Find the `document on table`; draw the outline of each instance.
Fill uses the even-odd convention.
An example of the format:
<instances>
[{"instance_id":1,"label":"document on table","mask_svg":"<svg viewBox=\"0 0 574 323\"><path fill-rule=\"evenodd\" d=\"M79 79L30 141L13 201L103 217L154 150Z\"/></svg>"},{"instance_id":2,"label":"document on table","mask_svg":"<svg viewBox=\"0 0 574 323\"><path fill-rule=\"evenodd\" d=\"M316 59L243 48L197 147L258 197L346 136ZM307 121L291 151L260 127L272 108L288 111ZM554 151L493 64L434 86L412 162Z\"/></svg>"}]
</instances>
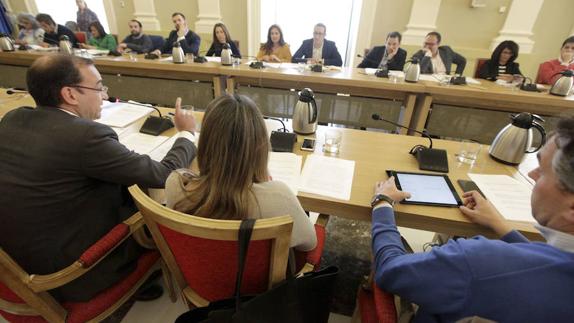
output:
<instances>
[{"instance_id":1,"label":"document on table","mask_svg":"<svg viewBox=\"0 0 574 323\"><path fill-rule=\"evenodd\" d=\"M268 168L273 181L280 181L285 183L296 196L298 192L301 170L302 160L302 156L291 153L277 152L270 152L269 155Z\"/></svg>"},{"instance_id":2,"label":"document on table","mask_svg":"<svg viewBox=\"0 0 574 323\"><path fill-rule=\"evenodd\" d=\"M175 142L179 137L178 135L175 135L170 138L162 143L157 147L150 152L149 155L153 160L160 162L167 154L172 147Z\"/></svg>"},{"instance_id":3,"label":"document on table","mask_svg":"<svg viewBox=\"0 0 574 323\"><path fill-rule=\"evenodd\" d=\"M526 154L522 162L518 165L518 169L521 174L525 179L533 185L535 184L535 182L532 178L528 177L528 173L533 170L539 166L539 163L535 153L529 153L531 154Z\"/></svg>"},{"instance_id":4,"label":"document on table","mask_svg":"<svg viewBox=\"0 0 574 323\"><path fill-rule=\"evenodd\" d=\"M317 155L308 155L305 162L301 176L299 190L303 192L307 192L343 200L350 200L355 166L355 161L341 159Z\"/></svg>"},{"instance_id":5,"label":"document on table","mask_svg":"<svg viewBox=\"0 0 574 323\"><path fill-rule=\"evenodd\" d=\"M94 121L113 127L119 128L123 128L136 121L152 113L154 109L141 106L132 105L127 103L105 103L102 105L101 118Z\"/></svg>"},{"instance_id":6,"label":"document on table","mask_svg":"<svg viewBox=\"0 0 574 323\"><path fill-rule=\"evenodd\" d=\"M486 197L507 220L532 222L536 222L532 216L531 203L530 199L532 193L531 188L507 175L494 175L472 174L468 174L470 178L474 181Z\"/></svg>"},{"instance_id":7,"label":"document on table","mask_svg":"<svg viewBox=\"0 0 574 323\"><path fill-rule=\"evenodd\" d=\"M120 142L125 145L128 149L132 150L140 154L149 154L155 149L170 138L166 136L155 136L139 133L134 133L127 136L122 140Z\"/></svg>"},{"instance_id":8,"label":"document on table","mask_svg":"<svg viewBox=\"0 0 574 323\"><path fill-rule=\"evenodd\" d=\"M221 58L220 57L210 56L205 56L206 60L209 62L215 62L219 63L221 62Z\"/></svg>"}]
</instances>

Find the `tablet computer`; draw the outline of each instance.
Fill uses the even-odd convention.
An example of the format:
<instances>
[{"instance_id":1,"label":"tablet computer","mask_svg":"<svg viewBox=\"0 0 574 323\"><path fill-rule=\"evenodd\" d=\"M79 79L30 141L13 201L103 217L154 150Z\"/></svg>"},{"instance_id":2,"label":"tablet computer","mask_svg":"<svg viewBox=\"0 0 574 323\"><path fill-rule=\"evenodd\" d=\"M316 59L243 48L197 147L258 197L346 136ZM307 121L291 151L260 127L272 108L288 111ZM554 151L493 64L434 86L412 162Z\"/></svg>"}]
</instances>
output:
<instances>
[{"instance_id":1,"label":"tablet computer","mask_svg":"<svg viewBox=\"0 0 574 323\"><path fill-rule=\"evenodd\" d=\"M430 205L434 206L457 207L463 205L454 188L452 183L447 175L440 175L420 173L404 172L387 170L387 175L395 177L395 182L398 189L411 193L411 198L405 200L400 203L405 204Z\"/></svg>"}]
</instances>

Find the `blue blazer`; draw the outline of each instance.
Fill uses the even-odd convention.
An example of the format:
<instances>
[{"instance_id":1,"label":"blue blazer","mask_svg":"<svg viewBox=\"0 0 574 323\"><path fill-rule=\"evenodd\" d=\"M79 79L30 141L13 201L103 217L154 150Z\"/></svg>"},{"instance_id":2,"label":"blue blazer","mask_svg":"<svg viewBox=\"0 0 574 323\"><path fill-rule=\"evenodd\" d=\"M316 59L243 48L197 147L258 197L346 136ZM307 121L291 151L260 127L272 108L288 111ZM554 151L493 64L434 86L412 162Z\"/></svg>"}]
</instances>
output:
<instances>
[{"instance_id":1,"label":"blue blazer","mask_svg":"<svg viewBox=\"0 0 574 323\"><path fill-rule=\"evenodd\" d=\"M327 65L342 66L342 60L340 55L337 49L335 42L329 41L325 39L324 42L322 52L322 57L324 60L324 64ZM313 39L308 39L303 41L302 45L300 47L292 57L292 62L294 63L305 62L313 56Z\"/></svg>"}]
</instances>

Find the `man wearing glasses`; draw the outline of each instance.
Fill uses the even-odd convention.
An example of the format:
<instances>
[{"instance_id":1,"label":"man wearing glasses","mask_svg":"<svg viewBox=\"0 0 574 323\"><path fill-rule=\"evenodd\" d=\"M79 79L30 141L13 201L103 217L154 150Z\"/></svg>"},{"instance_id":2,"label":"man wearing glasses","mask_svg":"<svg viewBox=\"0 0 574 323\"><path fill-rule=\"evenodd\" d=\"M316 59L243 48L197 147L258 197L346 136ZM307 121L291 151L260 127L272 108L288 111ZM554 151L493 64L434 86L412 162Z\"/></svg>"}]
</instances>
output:
<instances>
[{"instance_id":1,"label":"man wearing glasses","mask_svg":"<svg viewBox=\"0 0 574 323\"><path fill-rule=\"evenodd\" d=\"M417 58L420 63L421 74L451 74L451 64L457 64L455 74L462 75L463 72L466 65L466 58L455 52L448 46L439 46L441 42L441 35L437 32L431 32L426 35L423 48L414 54L413 58Z\"/></svg>"},{"instance_id":2,"label":"man wearing glasses","mask_svg":"<svg viewBox=\"0 0 574 323\"><path fill-rule=\"evenodd\" d=\"M22 107L7 113L0 124L0 245L25 271L35 274L47 274L56 272L72 264L87 249L119 223L135 213L136 209L125 187L135 184L150 188L162 188L171 171L191 164L196 152L194 142L195 121L193 116L181 112L181 99L176 102L175 126L180 133L172 148L161 162L152 161L148 155L140 155L128 149L119 142L116 134L110 127L93 121L100 117L102 100L107 99L107 87L103 86L101 77L91 60L65 55L49 55L37 59L27 71L27 88L37 104L36 108ZM141 252L140 248L132 239L128 239L81 278L50 292L59 301L85 302L131 273Z\"/></svg>"},{"instance_id":3,"label":"man wearing glasses","mask_svg":"<svg viewBox=\"0 0 574 323\"><path fill-rule=\"evenodd\" d=\"M315 25L312 39L304 40L302 44L292 58L292 63L322 64L327 65L342 66L342 60L336 46L335 42L331 41L325 39L326 35L326 25L319 23Z\"/></svg>"}]
</instances>

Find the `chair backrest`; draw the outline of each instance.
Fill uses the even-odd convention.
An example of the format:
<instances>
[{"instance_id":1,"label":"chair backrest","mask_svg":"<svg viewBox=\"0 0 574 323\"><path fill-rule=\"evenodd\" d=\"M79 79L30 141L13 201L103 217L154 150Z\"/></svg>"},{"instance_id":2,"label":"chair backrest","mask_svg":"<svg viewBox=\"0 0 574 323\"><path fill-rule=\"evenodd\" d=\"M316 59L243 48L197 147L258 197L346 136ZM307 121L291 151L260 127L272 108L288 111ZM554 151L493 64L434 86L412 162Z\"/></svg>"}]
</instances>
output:
<instances>
[{"instance_id":1,"label":"chair backrest","mask_svg":"<svg viewBox=\"0 0 574 323\"><path fill-rule=\"evenodd\" d=\"M83 43L85 44L87 40L87 36L85 32L78 31L80 32L74 32L76 38L78 42L79 43Z\"/></svg>"},{"instance_id":2,"label":"chair backrest","mask_svg":"<svg viewBox=\"0 0 574 323\"><path fill-rule=\"evenodd\" d=\"M191 289L195 295L208 302L233 297L238 260L238 232L241 221L209 219L185 214L165 207L156 202L134 185L129 189L162 255L180 290ZM253 230L246 261L241 292L245 294L261 293L285 279L293 220L287 215L279 217L257 220Z\"/></svg>"},{"instance_id":3,"label":"chair backrest","mask_svg":"<svg viewBox=\"0 0 574 323\"><path fill-rule=\"evenodd\" d=\"M478 58L476 61L476 65L475 69L474 78L479 78L479 76L480 70L485 63L490 59L487 58Z\"/></svg>"},{"instance_id":4,"label":"chair backrest","mask_svg":"<svg viewBox=\"0 0 574 323\"><path fill-rule=\"evenodd\" d=\"M148 35L150 38L152 42L152 47L153 45L152 51L154 50L163 48L165 41L165 40L162 36L154 35Z\"/></svg>"}]
</instances>

